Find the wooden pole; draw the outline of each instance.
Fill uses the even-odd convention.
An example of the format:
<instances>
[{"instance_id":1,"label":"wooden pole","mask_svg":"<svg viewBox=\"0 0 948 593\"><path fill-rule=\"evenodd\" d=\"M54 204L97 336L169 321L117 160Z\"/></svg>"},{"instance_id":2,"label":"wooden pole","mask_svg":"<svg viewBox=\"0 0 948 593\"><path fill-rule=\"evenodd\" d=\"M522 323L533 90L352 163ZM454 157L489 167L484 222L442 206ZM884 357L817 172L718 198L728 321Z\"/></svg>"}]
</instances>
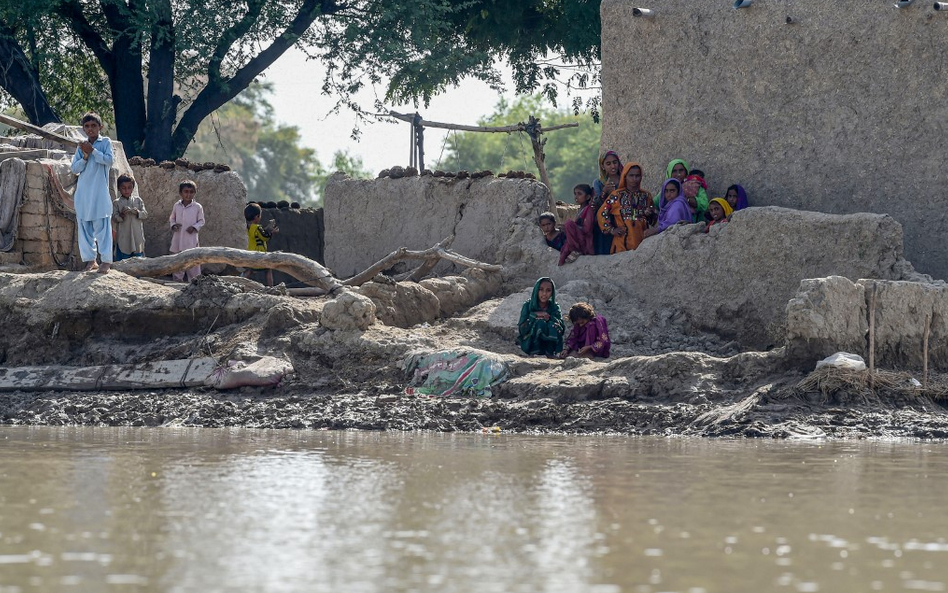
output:
<instances>
[{"instance_id":1,"label":"wooden pole","mask_svg":"<svg viewBox=\"0 0 948 593\"><path fill-rule=\"evenodd\" d=\"M923 338L923 387L928 388L928 380L929 374L928 370L929 354L929 343L931 328L932 316L928 316L926 320L926 325Z\"/></svg>"},{"instance_id":2,"label":"wooden pole","mask_svg":"<svg viewBox=\"0 0 948 593\"><path fill-rule=\"evenodd\" d=\"M423 172L425 168L424 163L424 127L421 122L423 121L420 115L416 111L413 123L413 127L416 131L416 135L415 139L417 148L417 167L419 172Z\"/></svg>"},{"instance_id":3,"label":"wooden pole","mask_svg":"<svg viewBox=\"0 0 948 593\"><path fill-rule=\"evenodd\" d=\"M869 314L869 371L870 375L869 379L870 385L870 389L874 388L875 355L874 356L875 346L875 320L876 298L876 285L873 281L870 295Z\"/></svg>"},{"instance_id":4,"label":"wooden pole","mask_svg":"<svg viewBox=\"0 0 948 593\"><path fill-rule=\"evenodd\" d=\"M555 198L552 193L551 185L545 165L545 154L543 148L546 142L546 138L540 138L543 132L541 122L535 116L531 115L525 128L525 132L530 136L534 154L534 161L540 174L540 178L549 191L549 211L555 213L556 209Z\"/></svg>"},{"instance_id":5,"label":"wooden pole","mask_svg":"<svg viewBox=\"0 0 948 593\"><path fill-rule=\"evenodd\" d=\"M74 149L78 148L79 142L58 134L19 120L4 114L0 114L0 123L25 131L35 134L52 141L65 145L67 148Z\"/></svg>"}]
</instances>

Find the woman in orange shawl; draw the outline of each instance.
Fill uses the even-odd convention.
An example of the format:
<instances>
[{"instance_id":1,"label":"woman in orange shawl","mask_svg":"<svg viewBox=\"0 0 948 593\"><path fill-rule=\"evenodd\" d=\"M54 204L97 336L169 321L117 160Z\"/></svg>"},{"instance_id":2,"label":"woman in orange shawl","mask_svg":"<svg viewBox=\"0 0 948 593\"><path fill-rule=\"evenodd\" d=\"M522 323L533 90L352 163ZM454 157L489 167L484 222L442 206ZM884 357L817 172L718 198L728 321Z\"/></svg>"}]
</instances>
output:
<instances>
[{"instance_id":1,"label":"woman in orange shawl","mask_svg":"<svg viewBox=\"0 0 948 593\"><path fill-rule=\"evenodd\" d=\"M602 232L613 236L610 254L636 249L643 239L643 232L656 223L657 218L651 193L641 188L643 174L641 165L633 162L625 165L621 178L619 188L608 197L598 211L597 218Z\"/></svg>"}]
</instances>

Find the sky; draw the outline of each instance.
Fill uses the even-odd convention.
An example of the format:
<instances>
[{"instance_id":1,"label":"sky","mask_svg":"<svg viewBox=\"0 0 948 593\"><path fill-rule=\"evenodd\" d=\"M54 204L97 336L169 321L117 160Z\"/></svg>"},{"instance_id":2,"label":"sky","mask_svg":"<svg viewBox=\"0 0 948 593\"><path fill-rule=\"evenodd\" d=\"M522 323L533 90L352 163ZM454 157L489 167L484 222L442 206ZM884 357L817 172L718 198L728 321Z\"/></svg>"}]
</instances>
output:
<instances>
[{"instance_id":1,"label":"sky","mask_svg":"<svg viewBox=\"0 0 948 593\"><path fill-rule=\"evenodd\" d=\"M407 166L409 162L411 126L406 122L361 124L362 133L358 142L349 137L356 122L355 115L344 109L334 115L326 115L336 101L322 94L323 69L317 61L308 61L302 52L292 49L273 64L265 73L264 79L274 84L274 94L270 98L277 120L284 124L299 127L303 145L316 149L318 158L325 165L329 165L336 150L348 150L351 155L361 157L367 169L374 173L395 165ZM419 106L417 110L426 120L460 124L475 125L478 118L492 113L500 97L483 82L466 79L460 86L434 98L429 107ZM434 169L442 150L445 136L449 131L425 128L425 166ZM364 91L361 104L371 110L374 103L374 94ZM414 113L416 109L412 104L388 107L400 113ZM512 84L506 74L507 99L513 99ZM384 93L384 88L379 88L378 93Z\"/></svg>"}]
</instances>

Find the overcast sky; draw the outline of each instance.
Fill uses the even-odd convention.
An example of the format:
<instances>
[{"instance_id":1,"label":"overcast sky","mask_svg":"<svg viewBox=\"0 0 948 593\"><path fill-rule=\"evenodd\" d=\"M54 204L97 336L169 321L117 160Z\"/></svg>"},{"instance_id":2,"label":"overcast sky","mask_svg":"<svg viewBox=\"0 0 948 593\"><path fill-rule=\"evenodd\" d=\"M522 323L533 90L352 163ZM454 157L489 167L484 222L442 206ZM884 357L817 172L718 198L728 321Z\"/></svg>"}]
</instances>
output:
<instances>
[{"instance_id":1,"label":"overcast sky","mask_svg":"<svg viewBox=\"0 0 948 593\"><path fill-rule=\"evenodd\" d=\"M325 166L329 164L335 151L348 149L350 153L361 157L369 170L374 173L394 165L407 166L410 153L410 124L405 122L393 123L375 123L361 126L362 134L358 142L350 138L355 119L354 114L343 109L338 115L326 115L335 101L321 94L323 71L319 62L307 60L301 52L292 49L265 72L265 79L274 84L274 94L271 98L276 117L282 123L299 127L304 145L315 149L320 160ZM474 125L478 118L491 113L500 96L479 81L469 80L433 100L429 108L419 107L418 111L427 120ZM427 127L425 133L426 166L433 169L442 151L445 132ZM363 98L362 105L371 110L375 97L368 91ZM389 106L402 113L416 111L413 105ZM507 98L515 96L508 89Z\"/></svg>"}]
</instances>

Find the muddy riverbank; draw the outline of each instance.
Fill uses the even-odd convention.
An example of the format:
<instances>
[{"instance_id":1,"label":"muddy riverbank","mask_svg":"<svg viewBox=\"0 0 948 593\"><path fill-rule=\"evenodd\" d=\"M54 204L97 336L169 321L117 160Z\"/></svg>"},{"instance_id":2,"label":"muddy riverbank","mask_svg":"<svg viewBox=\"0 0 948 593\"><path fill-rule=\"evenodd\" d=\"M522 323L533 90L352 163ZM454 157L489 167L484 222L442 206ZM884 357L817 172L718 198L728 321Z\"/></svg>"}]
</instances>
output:
<instances>
[{"instance_id":1,"label":"muddy riverbank","mask_svg":"<svg viewBox=\"0 0 948 593\"><path fill-rule=\"evenodd\" d=\"M766 352L747 350L716 335L694 330L673 315L647 314L592 292L597 308L616 321L614 356L605 362L524 358L514 344L516 315L526 293L495 296L451 316L405 328L375 323L363 330L329 330L320 322L328 298L302 299L246 288L222 278L210 278L186 287L167 287L116 273L106 275L54 272L6 276L0 297L4 366L43 364L77 367L100 364L129 364L201 355L224 361L267 355L289 361L294 369L279 386L221 391L211 388L121 391L8 392L0 394L0 423L18 425L183 426L324 429L477 431L730 437L813 438L948 438L941 376L933 374L929 389L914 387L910 374L887 373L870 387L859 374L811 373L813 363L791 363L781 347ZM410 353L444 351L486 353L507 365L509 378L493 388L491 398L425 396L405 393L411 378L403 366ZM564 287L562 298L587 286Z\"/></svg>"}]
</instances>

